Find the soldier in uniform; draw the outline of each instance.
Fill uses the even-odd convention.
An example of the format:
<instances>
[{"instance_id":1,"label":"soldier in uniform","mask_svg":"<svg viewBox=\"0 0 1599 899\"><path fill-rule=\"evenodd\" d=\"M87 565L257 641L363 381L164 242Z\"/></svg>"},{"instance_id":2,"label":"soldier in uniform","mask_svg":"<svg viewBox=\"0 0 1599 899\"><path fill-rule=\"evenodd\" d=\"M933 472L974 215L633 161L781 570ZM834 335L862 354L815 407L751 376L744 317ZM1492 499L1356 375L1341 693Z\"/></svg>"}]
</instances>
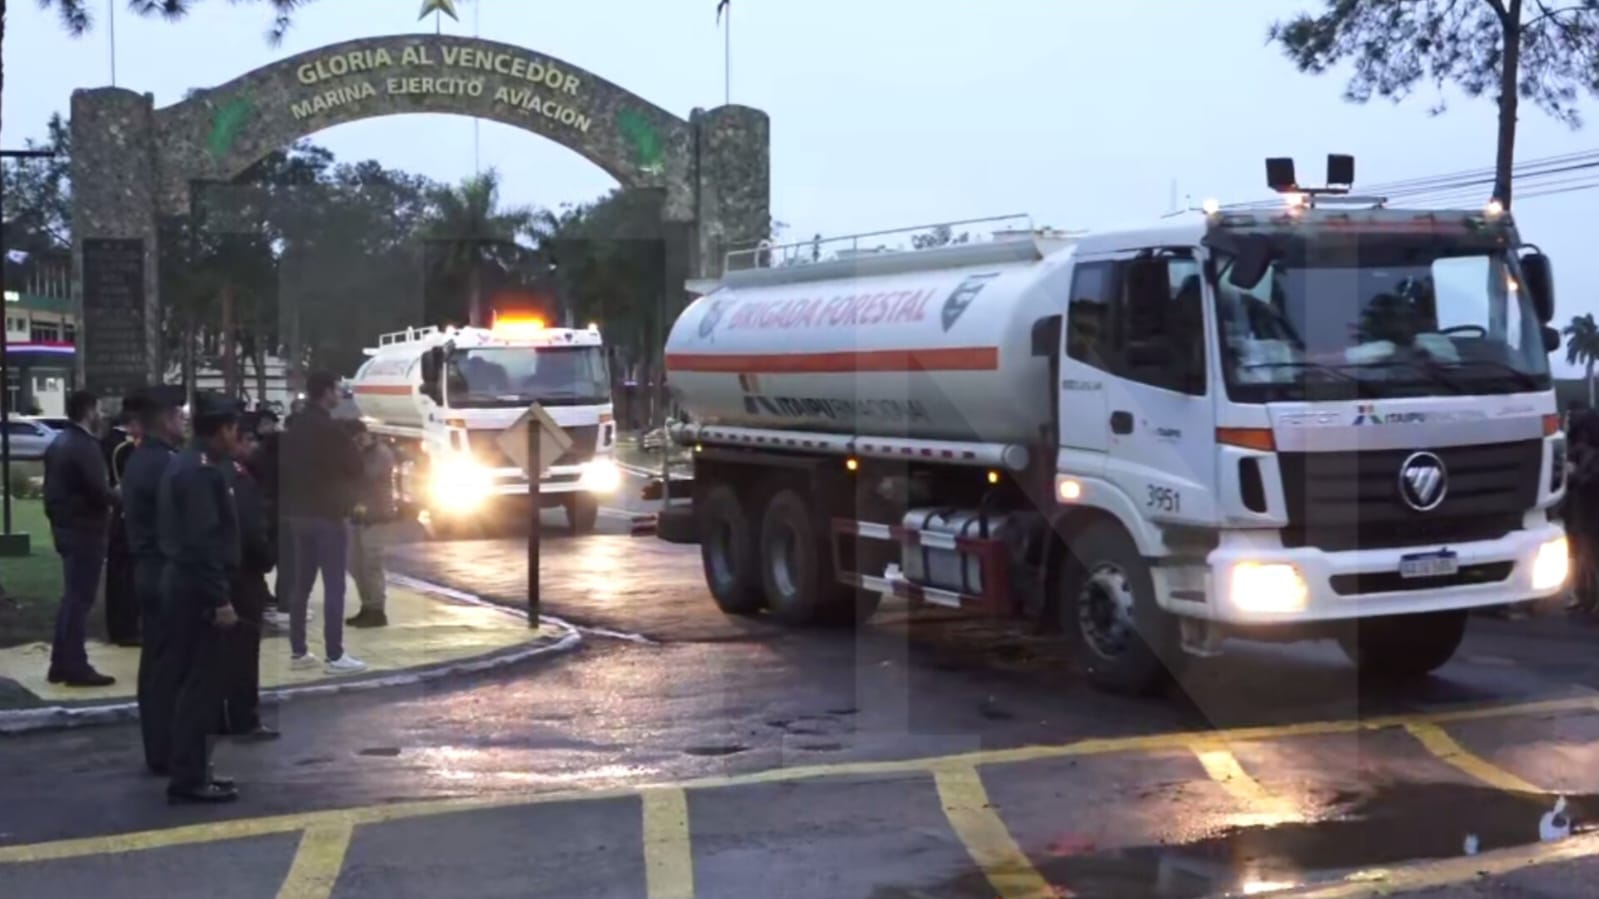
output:
<instances>
[{"instance_id":1,"label":"soldier in uniform","mask_svg":"<svg viewBox=\"0 0 1599 899\"><path fill-rule=\"evenodd\" d=\"M182 389L159 386L144 393L140 415L143 435L138 447L128 454L121 480L128 548L132 564L132 586L140 611L142 632L138 678L139 715L146 763L153 774L166 775L169 760L171 718L177 687L161 662L166 643L161 582L165 562L158 537L158 496L162 477L182 438Z\"/></svg>"},{"instance_id":2,"label":"soldier in uniform","mask_svg":"<svg viewBox=\"0 0 1599 899\"><path fill-rule=\"evenodd\" d=\"M265 578L275 565L276 547L270 532L262 481L259 473L262 457L257 435L259 412L242 416L239 432L239 450L229 467L238 515L241 544L241 564L233 579L232 601L241 623L232 633L236 648L229 653L234 669L229 678L224 700L222 732L231 736L254 740L276 739L279 733L262 722L259 713L259 664L264 613L272 597Z\"/></svg>"},{"instance_id":3,"label":"soldier in uniform","mask_svg":"<svg viewBox=\"0 0 1599 899\"><path fill-rule=\"evenodd\" d=\"M107 636L111 643L121 646L139 646L141 640L140 609L134 587L133 564L128 545L125 510L117 509L112 512L109 534L104 587ZM112 429L105 442L111 487L119 489L127 465L142 433L141 407L145 396L145 391L136 391L124 397L121 414L122 424Z\"/></svg>"},{"instance_id":4,"label":"soldier in uniform","mask_svg":"<svg viewBox=\"0 0 1599 899\"><path fill-rule=\"evenodd\" d=\"M166 561L163 584L168 635L162 663L179 686L172 721L168 797L172 803L213 803L234 801L238 795L232 783L214 778L209 767L210 739L221 716L228 683L230 643L240 622L231 600L233 581L241 565L240 527L229 468L237 451L239 412L237 404L209 393L195 398L193 420L194 442L170 462L160 484L158 511L159 540Z\"/></svg>"}]
</instances>

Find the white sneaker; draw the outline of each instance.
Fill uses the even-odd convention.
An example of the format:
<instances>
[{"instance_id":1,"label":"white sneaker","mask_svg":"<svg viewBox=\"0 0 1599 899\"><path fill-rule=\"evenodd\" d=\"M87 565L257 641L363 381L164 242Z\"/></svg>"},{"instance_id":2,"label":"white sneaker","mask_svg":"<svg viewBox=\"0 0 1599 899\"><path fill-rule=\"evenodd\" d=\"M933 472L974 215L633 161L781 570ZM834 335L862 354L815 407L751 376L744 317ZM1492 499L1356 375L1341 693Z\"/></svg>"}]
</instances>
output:
<instances>
[{"instance_id":1,"label":"white sneaker","mask_svg":"<svg viewBox=\"0 0 1599 899\"><path fill-rule=\"evenodd\" d=\"M303 655L291 656L290 666L291 670L306 670L313 669L321 662L314 654L307 653Z\"/></svg>"},{"instance_id":2,"label":"white sneaker","mask_svg":"<svg viewBox=\"0 0 1599 899\"><path fill-rule=\"evenodd\" d=\"M345 652L340 658L329 660L324 670L330 674L343 674L360 672L367 669L367 665Z\"/></svg>"}]
</instances>

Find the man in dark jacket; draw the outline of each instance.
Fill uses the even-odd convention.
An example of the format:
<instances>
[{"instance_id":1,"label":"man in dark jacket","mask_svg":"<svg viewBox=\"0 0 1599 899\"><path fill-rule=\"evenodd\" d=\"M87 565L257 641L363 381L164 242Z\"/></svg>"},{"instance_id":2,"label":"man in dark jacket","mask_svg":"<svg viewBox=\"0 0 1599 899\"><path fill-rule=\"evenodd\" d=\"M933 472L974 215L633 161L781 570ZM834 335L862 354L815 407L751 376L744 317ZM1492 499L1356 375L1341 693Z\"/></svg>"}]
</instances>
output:
<instances>
[{"instance_id":1,"label":"man in dark jacket","mask_svg":"<svg viewBox=\"0 0 1599 899\"><path fill-rule=\"evenodd\" d=\"M240 624L231 600L232 583L241 565L242 544L229 467L237 451L238 407L222 398L203 394L195 398L193 443L169 463L158 492L158 534L165 561L163 588L168 632L162 667L176 673L179 686L173 715L168 794L170 802L224 803L238 798L233 784L212 777L209 763L210 739L220 718L228 680L231 631Z\"/></svg>"},{"instance_id":2,"label":"man in dark jacket","mask_svg":"<svg viewBox=\"0 0 1599 899\"><path fill-rule=\"evenodd\" d=\"M146 765L154 774L165 775L169 761L171 721L178 687L177 674L164 661L168 633L162 591L162 576L165 563L158 534L158 499L161 480L182 439L183 389L161 386L148 391L141 402L142 440L129 456L121 481L128 551L132 561L132 582L141 617L141 641L137 694Z\"/></svg>"},{"instance_id":3,"label":"man in dark jacket","mask_svg":"<svg viewBox=\"0 0 1599 899\"><path fill-rule=\"evenodd\" d=\"M261 459L256 430L258 420L254 414L246 414L240 422L238 455L232 460L230 474L238 515L241 546L241 564L233 579L232 601L242 624L231 635L236 647L230 655L234 667L224 699L222 732L227 735L257 740L275 739L280 734L262 722L259 713L260 654L264 613L271 596L265 576L274 568L276 548L269 536L266 507L259 477Z\"/></svg>"},{"instance_id":4,"label":"man in dark jacket","mask_svg":"<svg viewBox=\"0 0 1599 899\"><path fill-rule=\"evenodd\" d=\"M348 433L330 414L340 401L336 378L328 372L314 372L307 378L307 404L284 435L281 496L293 535L294 582L289 604L290 617L291 668L302 670L317 667L317 659L309 652L306 640L306 617L310 594L319 572L322 578L324 602L324 643L327 654L326 671L332 674L361 672L366 665L343 651L344 608L348 560L348 518L352 510L354 493L363 473L363 463Z\"/></svg>"},{"instance_id":5,"label":"man in dark jacket","mask_svg":"<svg viewBox=\"0 0 1599 899\"><path fill-rule=\"evenodd\" d=\"M110 515L118 500L109 483L106 461L95 433L99 426L98 396L86 391L76 391L68 398L67 413L72 424L54 439L45 454L45 510L51 526L54 543L63 565L63 594L56 622L48 681L74 687L98 687L112 685L116 680L95 670L89 663L85 646L88 615L94 603L106 556Z\"/></svg>"},{"instance_id":6,"label":"man in dark jacket","mask_svg":"<svg viewBox=\"0 0 1599 899\"><path fill-rule=\"evenodd\" d=\"M109 529L104 592L107 636L111 643L121 646L138 646L140 642L140 610L134 587L133 566L128 547L124 509L113 510ZM141 405L145 395L145 391L136 391L123 398L119 425L113 428L103 443L107 458L111 485L120 492L123 474L142 433Z\"/></svg>"},{"instance_id":7,"label":"man in dark jacket","mask_svg":"<svg viewBox=\"0 0 1599 899\"><path fill-rule=\"evenodd\" d=\"M393 485L396 460L393 451L357 420L352 423L355 441L361 453L364 467L361 490L352 513L351 571L356 584L360 605L358 613L346 621L347 626L361 628L385 627L389 623L386 614L386 575L384 566L385 526L398 517Z\"/></svg>"}]
</instances>

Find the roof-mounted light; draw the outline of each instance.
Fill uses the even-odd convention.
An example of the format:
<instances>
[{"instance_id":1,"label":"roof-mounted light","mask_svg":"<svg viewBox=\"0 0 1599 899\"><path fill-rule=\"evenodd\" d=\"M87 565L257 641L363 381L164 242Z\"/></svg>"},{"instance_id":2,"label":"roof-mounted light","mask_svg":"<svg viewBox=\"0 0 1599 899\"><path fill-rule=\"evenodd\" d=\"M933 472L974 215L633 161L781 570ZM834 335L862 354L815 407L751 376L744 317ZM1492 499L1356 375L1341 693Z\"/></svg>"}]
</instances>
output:
<instances>
[{"instance_id":1,"label":"roof-mounted light","mask_svg":"<svg viewBox=\"0 0 1599 899\"><path fill-rule=\"evenodd\" d=\"M492 324L491 332L495 337L504 338L522 338L536 336L545 330L545 323L541 318L535 317L509 316L496 316Z\"/></svg>"},{"instance_id":2,"label":"roof-mounted light","mask_svg":"<svg viewBox=\"0 0 1599 899\"><path fill-rule=\"evenodd\" d=\"M1206 198L1201 205L1202 211L1207 215L1215 215L1219 213L1220 209L1220 205L1219 201L1213 198Z\"/></svg>"},{"instance_id":3,"label":"roof-mounted light","mask_svg":"<svg viewBox=\"0 0 1599 899\"><path fill-rule=\"evenodd\" d=\"M1505 213L1505 209L1503 203L1497 198L1491 198L1484 207L1484 213L1487 218L1492 219L1497 218Z\"/></svg>"}]
</instances>

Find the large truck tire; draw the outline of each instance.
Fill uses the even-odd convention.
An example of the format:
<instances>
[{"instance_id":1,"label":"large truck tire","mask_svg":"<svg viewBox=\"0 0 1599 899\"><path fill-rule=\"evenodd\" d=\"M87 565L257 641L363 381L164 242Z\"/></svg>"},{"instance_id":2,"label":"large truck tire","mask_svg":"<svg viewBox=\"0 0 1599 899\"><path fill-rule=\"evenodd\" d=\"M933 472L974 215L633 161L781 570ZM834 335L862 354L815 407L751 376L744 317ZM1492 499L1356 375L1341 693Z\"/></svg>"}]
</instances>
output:
<instances>
[{"instance_id":1,"label":"large truck tire","mask_svg":"<svg viewBox=\"0 0 1599 899\"><path fill-rule=\"evenodd\" d=\"M734 489L724 483L710 488L698 505L698 523L697 528L706 583L719 608L729 615L754 615L765 605L756 542L756 534Z\"/></svg>"},{"instance_id":2,"label":"large truck tire","mask_svg":"<svg viewBox=\"0 0 1599 899\"><path fill-rule=\"evenodd\" d=\"M762 515L758 551L761 580L767 607L773 616L787 624L799 626L847 624L862 620L862 604L857 601L858 591L836 583L833 560L824 534L818 533L813 512L805 495L792 488L782 488L772 495Z\"/></svg>"},{"instance_id":3,"label":"large truck tire","mask_svg":"<svg viewBox=\"0 0 1599 899\"><path fill-rule=\"evenodd\" d=\"M563 500L564 509L570 532L573 536L591 535L596 529L599 510L599 501L592 494L576 493Z\"/></svg>"},{"instance_id":4,"label":"large truck tire","mask_svg":"<svg viewBox=\"0 0 1599 899\"><path fill-rule=\"evenodd\" d=\"M1467 611L1448 611L1361 619L1339 633L1339 645L1363 675L1379 679L1402 680L1424 677L1448 662L1462 642L1468 618Z\"/></svg>"},{"instance_id":5,"label":"large truck tire","mask_svg":"<svg viewBox=\"0 0 1599 899\"><path fill-rule=\"evenodd\" d=\"M1149 696L1166 687L1182 657L1176 619L1158 607L1149 568L1129 536L1113 522L1095 522L1071 538L1057 586L1061 593L1058 605L1062 630L1085 677L1099 689L1122 695Z\"/></svg>"}]
</instances>

